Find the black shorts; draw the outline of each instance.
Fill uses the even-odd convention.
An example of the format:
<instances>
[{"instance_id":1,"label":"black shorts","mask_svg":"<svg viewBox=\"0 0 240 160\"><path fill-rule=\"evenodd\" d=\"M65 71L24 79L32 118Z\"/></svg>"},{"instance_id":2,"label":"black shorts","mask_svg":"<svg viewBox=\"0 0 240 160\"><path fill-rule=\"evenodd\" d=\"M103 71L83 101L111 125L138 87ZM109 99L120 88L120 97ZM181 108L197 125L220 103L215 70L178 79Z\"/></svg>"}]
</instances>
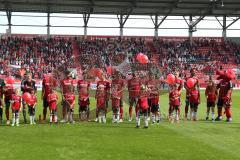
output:
<instances>
[{"instance_id":1,"label":"black shorts","mask_svg":"<svg viewBox=\"0 0 240 160\"><path fill-rule=\"evenodd\" d=\"M218 99L217 106L219 107L223 107L224 106L224 102L223 99Z\"/></svg>"},{"instance_id":2,"label":"black shorts","mask_svg":"<svg viewBox=\"0 0 240 160\"><path fill-rule=\"evenodd\" d=\"M151 108L151 112L153 113L161 111L160 110L159 104L155 105L152 105Z\"/></svg>"},{"instance_id":3,"label":"black shorts","mask_svg":"<svg viewBox=\"0 0 240 160\"><path fill-rule=\"evenodd\" d=\"M12 109L12 114L19 114L19 110L14 109L13 111Z\"/></svg>"},{"instance_id":4,"label":"black shorts","mask_svg":"<svg viewBox=\"0 0 240 160\"><path fill-rule=\"evenodd\" d=\"M96 108L98 113L105 113L106 112L106 108L104 107L100 107L102 108Z\"/></svg>"},{"instance_id":5,"label":"black shorts","mask_svg":"<svg viewBox=\"0 0 240 160\"><path fill-rule=\"evenodd\" d=\"M79 106L79 112L81 112L85 111L85 112L89 111L89 106Z\"/></svg>"},{"instance_id":6,"label":"black shorts","mask_svg":"<svg viewBox=\"0 0 240 160\"><path fill-rule=\"evenodd\" d=\"M70 112L74 112L74 108L67 107L67 112L69 113Z\"/></svg>"},{"instance_id":7,"label":"black shorts","mask_svg":"<svg viewBox=\"0 0 240 160\"><path fill-rule=\"evenodd\" d=\"M35 114L35 108L34 108L30 106L28 106L28 112L30 116L34 116Z\"/></svg>"},{"instance_id":8,"label":"black shorts","mask_svg":"<svg viewBox=\"0 0 240 160\"><path fill-rule=\"evenodd\" d=\"M141 115L148 116L148 109L144 109L140 108L138 112L138 115L141 116Z\"/></svg>"},{"instance_id":9,"label":"black shorts","mask_svg":"<svg viewBox=\"0 0 240 160\"><path fill-rule=\"evenodd\" d=\"M179 110L180 106L176 105L172 105L171 107L171 111L178 110Z\"/></svg>"},{"instance_id":10,"label":"black shorts","mask_svg":"<svg viewBox=\"0 0 240 160\"><path fill-rule=\"evenodd\" d=\"M112 107L113 114L114 113L116 113L120 111L118 107Z\"/></svg>"},{"instance_id":11,"label":"black shorts","mask_svg":"<svg viewBox=\"0 0 240 160\"><path fill-rule=\"evenodd\" d=\"M198 103L190 102L190 108L193 109L198 109Z\"/></svg>"},{"instance_id":12,"label":"black shorts","mask_svg":"<svg viewBox=\"0 0 240 160\"><path fill-rule=\"evenodd\" d=\"M208 108L211 107L215 107L215 102L207 102L207 106Z\"/></svg>"},{"instance_id":13,"label":"black shorts","mask_svg":"<svg viewBox=\"0 0 240 160\"><path fill-rule=\"evenodd\" d=\"M90 102L89 97L86 101L86 103L85 101L83 105L85 105L87 103L89 106ZM81 106L82 104L81 105L82 100L78 99L78 105Z\"/></svg>"},{"instance_id":14,"label":"black shorts","mask_svg":"<svg viewBox=\"0 0 240 160\"><path fill-rule=\"evenodd\" d=\"M44 97L43 100L43 107L45 108L49 107L49 105L46 97Z\"/></svg>"},{"instance_id":15,"label":"black shorts","mask_svg":"<svg viewBox=\"0 0 240 160\"><path fill-rule=\"evenodd\" d=\"M53 109L55 110L51 110L50 113L50 114L57 115L57 109Z\"/></svg>"},{"instance_id":16,"label":"black shorts","mask_svg":"<svg viewBox=\"0 0 240 160\"><path fill-rule=\"evenodd\" d=\"M136 105L137 105L138 99L137 97L129 97L129 105L132 106L135 104Z\"/></svg>"}]
</instances>

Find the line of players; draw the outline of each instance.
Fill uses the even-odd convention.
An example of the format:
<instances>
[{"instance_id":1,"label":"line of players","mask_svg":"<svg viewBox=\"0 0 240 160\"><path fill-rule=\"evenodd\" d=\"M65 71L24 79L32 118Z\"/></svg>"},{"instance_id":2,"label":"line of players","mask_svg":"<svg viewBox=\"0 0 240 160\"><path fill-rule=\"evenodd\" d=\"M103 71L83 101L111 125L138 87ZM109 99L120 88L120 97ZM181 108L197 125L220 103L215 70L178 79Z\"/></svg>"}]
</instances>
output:
<instances>
[{"instance_id":1,"label":"line of players","mask_svg":"<svg viewBox=\"0 0 240 160\"><path fill-rule=\"evenodd\" d=\"M0 89L0 123L2 123L3 113L3 105L5 105L6 124L9 125L10 123L10 106L12 110L12 126L16 125L19 126L19 116L21 109L23 114L24 123L27 123L27 109L29 114L30 124L35 124L35 109L37 102L37 96L35 95L37 90L35 83L36 82L32 79L30 74L26 74L21 84L21 90L23 94L27 92L29 92L31 97L29 103L28 101L28 105L26 102L22 101L22 96L20 90L20 88L14 89L13 85L11 84L7 84L3 81L1 84Z\"/></svg>"},{"instance_id":2,"label":"line of players","mask_svg":"<svg viewBox=\"0 0 240 160\"><path fill-rule=\"evenodd\" d=\"M150 113L152 114L152 123L159 123L161 119L160 106L159 107L160 85L167 82L164 80L155 79L154 75L150 74L148 78L141 78L137 72L134 72L132 79L126 81L124 77L118 72L112 76L112 82L107 81L104 76L97 82L97 87L95 96L96 102L96 121L106 123L106 115L108 107L108 103L111 98L112 105L113 117L113 122L116 123L122 122L123 118L123 93L126 86L128 88L129 96L129 121L132 121L133 113L133 108L135 108L136 118L136 127L139 128L141 117L144 119L144 127L148 129L148 124ZM198 80L195 74L195 70L192 68L190 77L186 78L185 81L179 78L177 72L175 73L176 79L174 84L169 86L169 121L174 122L174 121L179 122L180 118L181 94L183 86L186 90L185 119L197 120L197 112L200 101L200 93ZM3 94L6 108L6 114L7 124L10 124L9 117L9 112L10 104L12 103L13 120L11 125L19 125L19 114L22 102L24 122L27 123L26 112L26 106L28 106L30 118L30 124L35 124L35 107L37 102L35 81L31 79L31 75L27 75L25 79L22 82L22 93L30 92L33 98L31 103L29 104L21 100L21 96L18 90L14 90L11 86L1 86L1 99ZM214 120L214 108L217 98L218 115L215 120L218 121L222 119L222 109L224 106L227 119L228 122L232 120L231 115L231 104L232 84L231 79L227 78L223 73L219 77L220 83L216 86L210 78L210 80L205 92L207 100L207 114L206 119L209 120L210 108L212 112L211 120ZM70 72L66 72L66 77L61 81L62 109L62 118L61 122L67 122L74 123L73 112L74 114L74 106L76 101L74 92L73 81L71 77ZM42 86L43 114L43 121L46 121L47 109L49 106L50 114L50 123L58 122L57 111L57 102L59 97L53 89L53 84L51 76L46 76L43 80ZM89 98L90 84L83 75L83 79L79 80L77 85L78 95L79 119L89 119L90 110L89 109L90 102ZM186 82L188 78L194 78L196 82L193 88L188 88ZM0 119L2 120L3 105L2 100L1 101ZM190 106L190 112L188 111Z\"/></svg>"}]
</instances>

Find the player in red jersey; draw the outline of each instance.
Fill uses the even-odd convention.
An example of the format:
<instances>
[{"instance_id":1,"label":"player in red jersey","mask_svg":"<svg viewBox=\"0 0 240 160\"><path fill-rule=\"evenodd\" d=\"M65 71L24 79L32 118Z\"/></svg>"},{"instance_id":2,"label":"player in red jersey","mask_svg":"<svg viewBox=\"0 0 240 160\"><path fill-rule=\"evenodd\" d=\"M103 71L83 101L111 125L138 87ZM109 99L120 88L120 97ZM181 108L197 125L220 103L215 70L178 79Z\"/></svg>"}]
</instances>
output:
<instances>
[{"instance_id":1,"label":"player in red jersey","mask_svg":"<svg viewBox=\"0 0 240 160\"><path fill-rule=\"evenodd\" d=\"M31 73L27 73L21 83L21 88L23 95L26 92L30 93L32 89L36 94L37 89L35 80L32 79L32 77ZM26 110L27 106L25 101L23 100L22 100L23 116L25 125L27 123L26 112Z\"/></svg>"},{"instance_id":2,"label":"player in red jersey","mask_svg":"<svg viewBox=\"0 0 240 160\"><path fill-rule=\"evenodd\" d=\"M57 111L57 105L58 97L57 93L53 90L52 89L48 95L47 100L48 106L49 104L50 114L50 123L56 123L58 122Z\"/></svg>"},{"instance_id":3,"label":"player in red jersey","mask_svg":"<svg viewBox=\"0 0 240 160\"><path fill-rule=\"evenodd\" d=\"M103 75L100 80L100 81L97 82L97 88L101 85L102 87L103 85L104 90L105 100L104 104L105 102L105 114L107 113L108 103L110 96L110 91L111 85L110 87L110 82L106 80L105 76ZM98 115L99 111L97 111L98 108L96 108L96 119L95 121L98 121ZM97 89L96 91L96 96L98 93L97 93L99 90ZM106 114L105 117L106 119Z\"/></svg>"},{"instance_id":4,"label":"player in red jersey","mask_svg":"<svg viewBox=\"0 0 240 160\"><path fill-rule=\"evenodd\" d=\"M187 87L186 83L188 79L187 77L186 80L184 84L184 88L186 89L186 98L185 113L185 118L187 121L188 117L188 112L190 104L190 99L189 101L191 94L190 92L192 91ZM195 71L196 73L195 69L191 69L190 72L190 77L188 78L194 78L196 81L194 88L196 88L199 92L200 94L200 91L199 82L196 76L194 75L196 74ZM190 117L191 119L191 115L190 113Z\"/></svg>"},{"instance_id":5,"label":"player in red jersey","mask_svg":"<svg viewBox=\"0 0 240 160\"><path fill-rule=\"evenodd\" d=\"M106 101L107 97L106 94L107 94L105 90L105 86L102 84L98 85L97 88L95 97L97 104L96 110L97 114L96 112L97 117L95 118L97 118L97 122L101 123L103 123L101 122L106 123Z\"/></svg>"},{"instance_id":6,"label":"player in red jersey","mask_svg":"<svg viewBox=\"0 0 240 160\"><path fill-rule=\"evenodd\" d=\"M144 116L144 128L148 128L148 111L149 107L148 103L149 93L147 90L145 85L141 85L140 88L141 88L139 94L138 99L138 103L137 101L138 105L137 116L136 124L136 128L139 128L140 126L141 116Z\"/></svg>"},{"instance_id":7,"label":"player in red jersey","mask_svg":"<svg viewBox=\"0 0 240 160\"><path fill-rule=\"evenodd\" d=\"M218 97L217 108L218 106L218 116L215 120L215 121L219 121L222 120L222 109L224 106L227 119L226 121L229 122L233 121L232 120L231 108L232 104L231 96L232 96L233 85L231 79L226 74L222 75L222 78L220 82L217 86L218 92L219 92Z\"/></svg>"},{"instance_id":8,"label":"player in red jersey","mask_svg":"<svg viewBox=\"0 0 240 160\"><path fill-rule=\"evenodd\" d=\"M0 125L2 123L3 109L3 100L4 88L4 84L5 86L4 81L2 81L0 85Z\"/></svg>"},{"instance_id":9,"label":"player in red jersey","mask_svg":"<svg viewBox=\"0 0 240 160\"><path fill-rule=\"evenodd\" d=\"M120 121L120 116L119 118L120 112L120 108L122 107L120 107L122 104L121 105L122 101L121 103L122 99L121 101L122 95L122 90L119 90L120 88L119 89L117 85L112 85L111 100L112 98L112 112L113 110L112 121L114 123L119 123Z\"/></svg>"},{"instance_id":10,"label":"player in red jersey","mask_svg":"<svg viewBox=\"0 0 240 160\"><path fill-rule=\"evenodd\" d=\"M75 97L74 93L67 93L65 96L65 98L67 106L67 117L65 117L65 120L68 121L72 124L76 123L75 122L73 118L74 111L75 101Z\"/></svg>"},{"instance_id":11,"label":"player in red jersey","mask_svg":"<svg viewBox=\"0 0 240 160\"><path fill-rule=\"evenodd\" d=\"M21 98L20 91L19 89L15 89L15 93L12 94L11 100L12 106L11 104L12 112L12 125L13 127L16 123L16 126L19 126L19 114L21 107Z\"/></svg>"},{"instance_id":12,"label":"player in red jersey","mask_svg":"<svg viewBox=\"0 0 240 160\"><path fill-rule=\"evenodd\" d=\"M210 111L211 109L212 121L214 121L214 117L215 115L214 110L218 94L217 89L214 83L210 77L210 80L208 86L206 87L205 94L207 101L207 111L206 120L210 119L209 118Z\"/></svg>"},{"instance_id":13,"label":"player in red jersey","mask_svg":"<svg viewBox=\"0 0 240 160\"><path fill-rule=\"evenodd\" d=\"M197 121L197 114L198 106L200 103L200 95L199 88L198 90L195 86L195 88L189 90L190 94L190 95L189 99L191 112L190 111L191 119L191 120L196 121Z\"/></svg>"},{"instance_id":14,"label":"player in red jersey","mask_svg":"<svg viewBox=\"0 0 240 160\"><path fill-rule=\"evenodd\" d=\"M160 121L161 116L160 113L159 98L160 94L159 89L160 85L162 82L162 81L155 79L155 78L154 74L150 74L149 76L149 80L146 84L149 91L149 98L148 102L149 106L149 110L151 111L152 115L152 122L154 125L157 121L158 124ZM148 113L150 117L150 113L148 111Z\"/></svg>"},{"instance_id":15,"label":"player in red jersey","mask_svg":"<svg viewBox=\"0 0 240 160\"><path fill-rule=\"evenodd\" d=\"M119 122L122 122L123 120L123 111L124 113L123 108L123 91L125 87L125 83L126 81L120 76L122 76L120 72L118 72L113 75L112 84L112 88L116 88L115 89L118 93L120 96L120 106L119 104L120 110L120 118Z\"/></svg>"},{"instance_id":16,"label":"player in red jersey","mask_svg":"<svg viewBox=\"0 0 240 160\"><path fill-rule=\"evenodd\" d=\"M65 78L61 81L61 85L62 99L62 118L61 122L65 123L66 121L67 112L68 104L66 101L66 95L71 94L73 91L73 81L71 77L71 75L69 71L66 71L65 76L67 77Z\"/></svg>"},{"instance_id":17,"label":"player in red jersey","mask_svg":"<svg viewBox=\"0 0 240 160\"><path fill-rule=\"evenodd\" d=\"M169 109L169 120L173 123L174 123L174 119L178 124L180 120L180 108L181 102L180 100L182 87L180 87L176 84L174 84L171 89L169 93L169 104L170 108ZM174 110L175 112L175 119L174 116Z\"/></svg>"},{"instance_id":18,"label":"player in red jersey","mask_svg":"<svg viewBox=\"0 0 240 160\"><path fill-rule=\"evenodd\" d=\"M29 103L28 104L28 108L30 119L30 124L33 125L31 124L36 124L35 119L35 109L37 102L37 98L35 94L35 90L33 88L31 91L30 89L31 98Z\"/></svg>"},{"instance_id":19,"label":"player in red jersey","mask_svg":"<svg viewBox=\"0 0 240 160\"><path fill-rule=\"evenodd\" d=\"M172 91L175 91L174 95L177 91L181 93L184 83L185 82L181 79L178 71L176 71L174 75L175 75L175 83L173 85L169 85L169 97ZM173 121L172 120L174 121L173 117L171 115L173 114L174 108L170 103L169 107L168 112L169 110L169 117L168 115L169 121ZM176 111L177 114L180 115L180 105L179 107L174 107L176 108L178 108L178 111ZM181 97L178 98L180 99L175 101L177 102L177 101L181 102ZM178 122L180 119L180 117L178 116L177 118L179 118ZM189 103L188 101L187 103ZM176 119L176 117L174 118ZM181 103L180 104L181 106Z\"/></svg>"},{"instance_id":20,"label":"player in red jersey","mask_svg":"<svg viewBox=\"0 0 240 160\"><path fill-rule=\"evenodd\" d=\"M86 118L88 122L89 118L90 111L89 107L90 103L89 96L90 82L86 81L85 78L86 75L85 74L83 79L78 81L78 91L79 95L78 97L79 113L79 120L82 120L84 116L85 112L86 114Z\"/></svg>"},{"instance_id":21,"label":"player in red jersey","mask_svg":"<svg viewBox=\"0 0 240 160\"><path fill-rule=\"evenodd\" d=\"M132 121L132 109L135 103L135 110L137 114L138 104L138 99L140 91L141 85L141 80L136 73L133 72L132 77L133 75L132 80L131 78L128 82L129 99L129 121Z\"/></svg>"},{"instance_id":22,"label":"player in red jersey","mask_svg":"<svg viewBox=\"0 0 240 160\"><path fill-rule=\"evenodd\" d=\"M6 124L8 125L10 124L9 115L9 111L11 98L14 90L13 87L13 85L6 84L3 89L4 91L4 96L5 108L6 120L7 118Z\"/></svg>"},{"instance_id":23,"label":"player in red jersey","mask_svg":"<svg viewBox=\"0 0 240 160\"><path fill-rule=\"evenodd\" d=\"M44 78L42 82L42 92L43 108L43 121L47 120L46 119L47 112L47 108L49 107L48 101L47 98L48 100L48 96L52 91L52 76L50 71L49 74L47 74Z\"/></svg>"}]
</instances>

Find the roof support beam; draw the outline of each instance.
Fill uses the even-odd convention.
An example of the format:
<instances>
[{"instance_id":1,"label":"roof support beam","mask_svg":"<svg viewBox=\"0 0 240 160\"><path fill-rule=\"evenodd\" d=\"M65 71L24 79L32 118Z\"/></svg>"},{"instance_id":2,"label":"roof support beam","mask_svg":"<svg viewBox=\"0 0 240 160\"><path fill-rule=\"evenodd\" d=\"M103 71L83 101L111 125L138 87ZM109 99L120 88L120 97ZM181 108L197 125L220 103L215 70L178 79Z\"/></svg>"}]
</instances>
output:
<instances>
[{"instance_id":1,"label":"roof support beam","mask_svg":"<svg viewBox=\"0 0 240 160\"><path fill-rule=\"evenodd\" d=\"M216 15L215 17L219 24L223 27L223 25L220 21ZM224 19L224 16L223 17Z\"/></svg>"},{"instance_id":2,"label":"roof support beam","mask_svg":"<svg viewBox=\"0 0 240 160\"><path fill-rule=\"evenodd\" d=\"M227 22L226 17L228 16L224 15L223 18L223 22L221 22L218 18L217 16L216 18L217 20L222 27L222 36L225 40L227 37L227 29L230 27L240 19L240 17L239 17L235 19L233 19L231 23L227 25Z\"/></svg>"},{"instance_id":3,"label":"roof support beam","mask_svg":"<svg viewBox=\"0 0 240 160\"><path fill-rule=\"evenodd\" d=\"M50 38L50 13L48 11L47 16L47 38Z\"/></svg>"},{"instance_id":4,"label":"roof support beam","mask_svg":"<svg viewBox=\"0 0 240 160\"><path fill-rule=\"evenodd\" d=\"M161 25L165 20L172 12L174 8L176 8L180 0L176 0L171 6L166 15L164 15L164 16L158 24L158 14L155 14L155 19L152 18L152 16L150 16L153 22L154 26L154 35L157 39L158 35L158 30Z\"/></svg>"},{"instance_id":5,"label":"roof support beam","mask_svg":"<svg viewBox=\"0 0 240 160\"><path fill-rule=\"evenodd\" d=\"M88 22L90 18L90 13L83 13L84 29L84 36L87 36L87 32Z\"/></svg>"},{"instance_id":6,"label":"roof support beam","mask_svg":"<svg viewBox=\"0 0 240 160\"><path fill-rule=\"evenodd\" d=\"M125 15L121 14L119 15L117 15L117 17L120 25L119 29L120 27L120 37L124 36L123 35L123 30L124 26L130 15L130 14Z\"/></svg>"},{"instance_id":7,"label":"roof support beam","mask_svg":"<svg viewBox=\"0 0 240 160\"><path fill-rule=\"evenodd\" d=\"M225 40L227 36L227 32L226 21L226 15L224 15L223 18L222 31L222 36Z\"/></svg>"},{"instance_id":8,"label":"roof support beam","mask_svg":"<svg viewBox=\"0 0 240 160\"><path fill-rule=\"evenodd\" d=\"M8 33L7 34L11 35L12 31L11 30L11 25L12 27L11 20L12 12L9 10L6 11L6 12L8 23Z\"/></svg>"},{"instance_id":9,"label":"roof support beam","mask_svg":"<svg viewBox=\"0 0 240 160\"><path fill-rule=\"evenodd\" d=\"M190 45L192 45L192 42L193 32L197 31L194 29L199 22L201 22L201 20L203 20L205 16L201 16L194 21L193 22L193 18L191 14L189 17L189 23L188 21L185 17L184 15L183 17L184 19L189 28L189 37Z\"/></svg>"},{"instance_id":10,"label":"roof support beam","mask_svg":"<svg viewBox=\"0 0 240 160\"><path fill-rule=\"evenodd\" d=\"M158 23L159 17L156 13L153 20L153 18L154 17L150 16L152 21L154 25L154 36L157 37L158 37L158 30L160 26L165 20L168 16L169 15L167 15L160 19L162 20Z\"/></svg>"},{"instance_id":11,"label":"roof support beam","mask_svg":"<svg viewBox=\"0 0 240 160\"><path fill-rule=\"evenodd\" d=\"M190 15L189 18L189 25L188 23L189 29L189 38L190 44L192 47L193 39L192 41L193 33L193 28L192 23L193 25L192 15Z\"/></svg>"},{"instance_id":12,"label":"roof support beam","mask_svg":"<svg viewBox=\"0 0 240 160\"><path fill-rule=\"evenodd\" d=\"M194 27L200 22L202 21L200 20L203 20L205 16L200 16L196 21L192 23L192 27Z\"/></svg>"},{"instance_id":13,"label":"roof support beam","mask_svg":"<svg viewBox=\"0 0 240 160\"><path fill-rule=\"evenodd\" d=\"M225 29L227 29L232 26L235 23L240 19L240 17L237 17L236 19L233 19L233 21L229 24L228 25L225 25L225 27L224 27L224 21L225 21L226 24L226 15L223 16L223 23L221 23L221 21L216 17L217 20L222 27L224 27ZM225 20L224 20L225 19Z\"/></svg>"},{"instance_id":14,"label":"roof support beam","mask_svg":"<svg viewBox=\"0 0 240 160\"><path fill-rule=\"evenodd\" d=\"M240 17L237 18L230 23L230 24L226 26L226 30L227 29L240 19Z\"/></svg>"},{"instance_id":15,"label":"roof support beam","mask_svg":"<svg viewBox=\"0 0 240 160\"><path fill-rule=\"evenodd\" d=\"M190 15L189 18L189 23L185 17L184 15L183 17L184 19L189 28L189 31L194 32L195 31L194 28L194 26L195 28L197 24L203 20L205 16L201 16L194 21L193 22L192 15Z\"/></svg>"}]
</instances>

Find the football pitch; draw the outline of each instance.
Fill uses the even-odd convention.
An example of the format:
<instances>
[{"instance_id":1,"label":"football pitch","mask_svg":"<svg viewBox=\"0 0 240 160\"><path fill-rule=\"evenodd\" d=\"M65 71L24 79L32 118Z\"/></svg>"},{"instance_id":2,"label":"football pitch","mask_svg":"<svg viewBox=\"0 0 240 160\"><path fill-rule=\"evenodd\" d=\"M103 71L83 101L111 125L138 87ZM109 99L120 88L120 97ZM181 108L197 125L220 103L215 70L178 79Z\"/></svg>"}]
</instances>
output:
<instances>
[{"instance_id":1,"label":"football pitch","mask_svg":"<svg viewBox=\"0 0 240 160\"><path fill-rule=\"evenodd\" d=\"M164 118L159 125L150 125L148 129L135 129L135 121L131 122L125 121L119 124L111 124L111 112L108 113L108 120L107 124L99 124L95 122L87 122L77 123L73 125L69 124L59 124L55 125L45 124L39 124L31 126L22 124L18 127L11 127L4 124L0 126L0 160L18 160L22 159L27 160L59 160L63 159L70 160L74 159L87 160L148 160L213 160L240 160L240 118L239 97L240 91L235 90L233 96L233 123L205 121L206 109L206 104L203 90L201 93L201 102L198 113L199 121L195 122L182 120L178 125L177 123L171 124L166 119L168 107L168 94L161 95L160 100L161 110L164 116ZM42 103L39 97L36 118L42 111ZM94 100L91 98L91 109L94 109ZM128 112L128 104L124 103L125 112ZM184 112L184 102L181 108L182 117ZM182 101L186 95L182 95ZM77 113L77 107L74 112ZM37 96L40 97L40 92Z\"/></svg>"}]
</instances>

